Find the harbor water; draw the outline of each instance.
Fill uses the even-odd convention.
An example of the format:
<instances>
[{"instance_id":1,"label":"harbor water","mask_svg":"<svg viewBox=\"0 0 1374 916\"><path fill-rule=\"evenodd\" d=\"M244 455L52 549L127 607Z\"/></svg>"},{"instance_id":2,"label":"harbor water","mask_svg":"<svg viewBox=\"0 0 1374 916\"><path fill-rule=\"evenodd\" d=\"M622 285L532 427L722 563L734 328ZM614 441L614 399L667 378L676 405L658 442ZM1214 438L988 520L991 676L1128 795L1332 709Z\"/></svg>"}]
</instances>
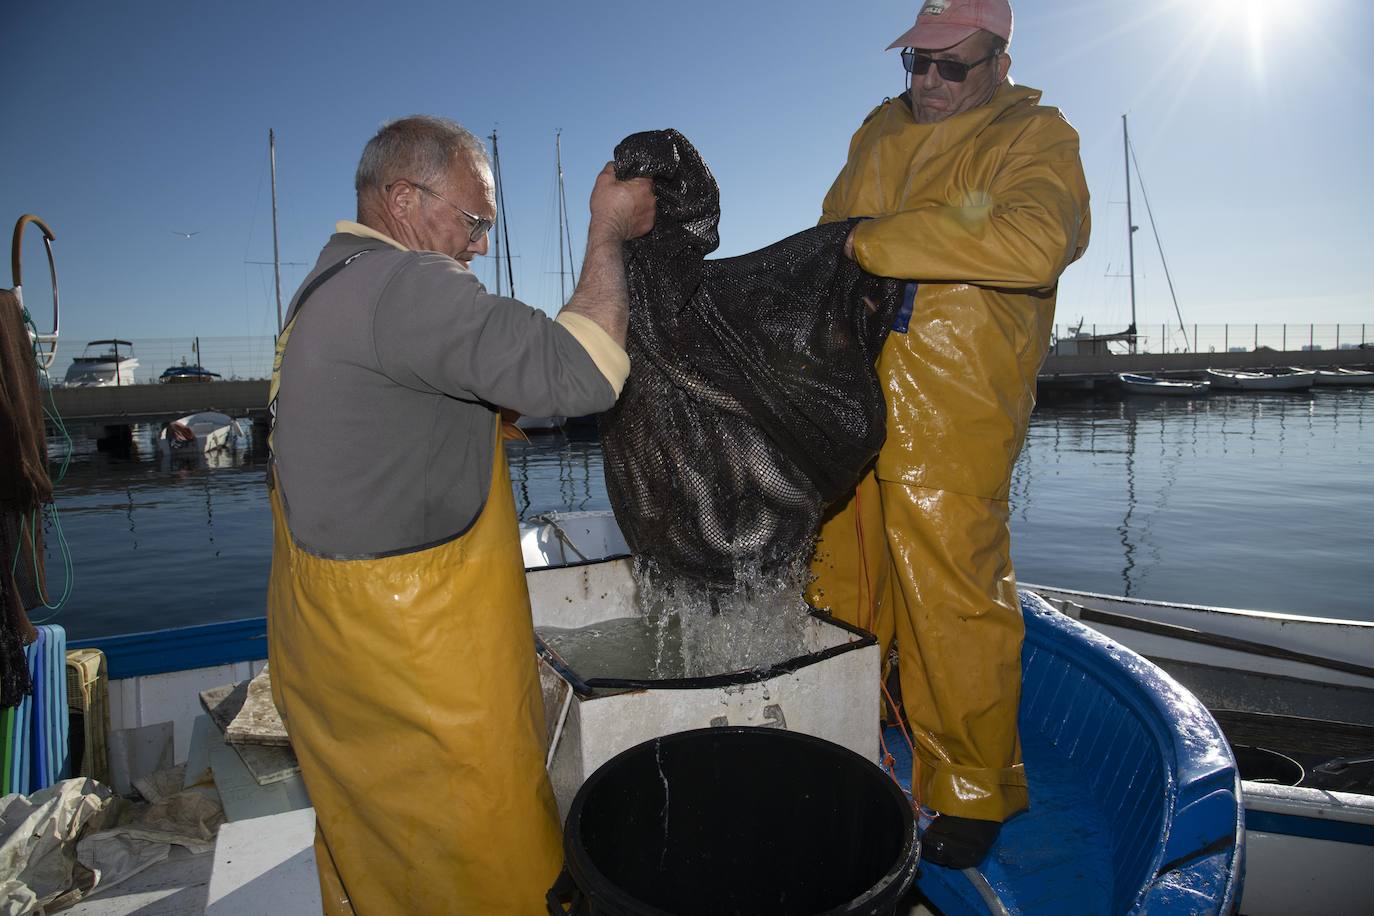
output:
<instances>
[{"instance_id":1,"label":"harbor water","mask_svg":"<svg viewBox=\"0 0 1374 916\"><path fill-rule=\"evenodd\" d=\"M1043 403L1037 408L1011 490L1013 553L1020 581L1139 597L1359 619L1374 619L1366 585L1374 568L1374 391L1320 389L1296 394L1213 394L1197 400L1099 397ZM150 427L136 427L128 448L102 449L91 438L75 437L66 476L57 486L57 515L46 523L48 584L53 600L70 589L63 608L30 615L64 625L74 639L263 615L272 538L261 443L242 453L208 461L159 456ZM609 509L598 443L552 436L508 446L516 508L525 519L550 511ZM50 451L60 457L66 446L50 438Z\"/></svg>"}]
</instances>

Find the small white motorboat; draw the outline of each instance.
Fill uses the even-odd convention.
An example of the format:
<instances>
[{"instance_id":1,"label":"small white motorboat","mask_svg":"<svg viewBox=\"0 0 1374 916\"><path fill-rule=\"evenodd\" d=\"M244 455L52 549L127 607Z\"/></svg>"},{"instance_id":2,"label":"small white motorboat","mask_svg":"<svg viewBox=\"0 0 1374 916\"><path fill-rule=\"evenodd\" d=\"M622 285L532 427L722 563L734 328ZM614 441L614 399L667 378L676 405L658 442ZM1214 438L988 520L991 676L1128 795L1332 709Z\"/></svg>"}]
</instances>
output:
<instances>
[{"instance_id":1,"label":"small white motorboat","mask_svg":"<svg viewBox=\"0 0 1374 916\"><path fill-rule=\"evenodd\" d=\"M167 424L159 433L157 443L160 451L165 454L183 453L210 454L244 447L250 440L250 432L244 422L219 412L207 411L186 416Z\"/></svg>"},{"instance_id":2,"label":"small white motorboat","mask_svg":"<svg viewBox=\"0 0 1374 916\"><path fill-rule=\"evenodd\" d=\"M102 387L135 385L135 370L139 365L139 361L133 354L131 341L107 338L106 340L89 341L81 356L75 358L68 369L63 382L64 387Z\"/></svg>"},{"instance_id":3,"label":"small white motorboat","mask_svg":"<svg viewBox=\"0 0 1374 916\"><path fill-rule=\"evenodd\" d=\"M1207 378L1213 388L1232 390L1249 390L1272 391L1303 390L1313 387L1316 377L1316 371L1310 370L1283 368L1276 368L1265 371L1217 370L1208 368L1206 372Z\"/></svg>"},{"instance_id":4,"label":"small white motorboat","mask_svg":"<svg viewBox=\"0 0 1374 916\"><path fill-rule=\"evenodd\" d=\"M1358 370L1343 368L1316 370L1314 382L1318 386L1324 387L1349 386L1374 386L1374 371Z\"/></svg>"},{"instance_id":5,"label":"small white motorboat","mask_svg":"<svg viewBox=\"0 0 1374 916\"><path fill-rule=\"evenodd\" d=\"M1211 384L1207 381L1162 379L1151 376L1131 373L1119 373L1117 376L1124 391L1133 394L1176 397L1195 397L1208 393Z\"/></svg>"}]
</instances>

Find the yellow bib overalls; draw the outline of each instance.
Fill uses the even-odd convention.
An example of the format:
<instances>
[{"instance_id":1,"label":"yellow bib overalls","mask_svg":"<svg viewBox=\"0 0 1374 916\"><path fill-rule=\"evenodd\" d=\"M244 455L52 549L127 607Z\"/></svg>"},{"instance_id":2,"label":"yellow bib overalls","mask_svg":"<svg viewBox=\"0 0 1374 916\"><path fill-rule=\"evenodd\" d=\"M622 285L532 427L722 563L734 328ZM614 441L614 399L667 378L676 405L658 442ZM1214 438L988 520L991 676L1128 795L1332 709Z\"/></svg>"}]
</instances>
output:
<instances>
[{"instance_id":1,"label":"yellow bib overalls","mask_svg":"<svg viewBox=\"0 0 1374 916\"><path fill-rule=\"evenodd\" d=\"M545 734L530 608L508 469L495 415L491 432L496 442L491 486L484 509L465 533L437 546L371 559L329 560L295 542L289 526L289 493L283 493L273 465L271 501L275 538L268 599L269 654L274 698L285 722L317 815L316 848L325 913L370 916L441 914L531 914L544 912L543 898L562 864L556 805L544 767ZM272 387L274 401L293 318L280 337Z\"/></svg>"}]
</instances>

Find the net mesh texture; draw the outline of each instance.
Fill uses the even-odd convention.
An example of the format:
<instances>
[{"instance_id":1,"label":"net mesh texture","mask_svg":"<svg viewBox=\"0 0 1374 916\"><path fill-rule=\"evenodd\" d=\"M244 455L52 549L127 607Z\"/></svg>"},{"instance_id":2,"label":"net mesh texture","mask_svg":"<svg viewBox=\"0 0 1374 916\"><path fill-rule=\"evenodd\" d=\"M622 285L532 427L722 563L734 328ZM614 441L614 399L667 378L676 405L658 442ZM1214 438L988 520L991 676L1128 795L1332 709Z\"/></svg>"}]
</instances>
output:
<instances>
[{"instance_id":1,"label":"net mesh texture","mask_svg":"<svg viewBox=\"0 0 1374 916\"><path fill-rule=\"evenodd\" d=\"M874 364L901 301L903 282L871 276L842 253L854 220L813 227L753 253L726 259L704 260L719 245L719 189L697 150L676 130L631 134L614 151L617 178L652 178L657 199L656 223L650 234L626 243L631 373L618 402L600 421L607 487L615 516L637 558L667 577L732 589L742 576L769 575L806 562L825 505L850 492L885 440L885 402Z\"/></svg>"}]
</instances>

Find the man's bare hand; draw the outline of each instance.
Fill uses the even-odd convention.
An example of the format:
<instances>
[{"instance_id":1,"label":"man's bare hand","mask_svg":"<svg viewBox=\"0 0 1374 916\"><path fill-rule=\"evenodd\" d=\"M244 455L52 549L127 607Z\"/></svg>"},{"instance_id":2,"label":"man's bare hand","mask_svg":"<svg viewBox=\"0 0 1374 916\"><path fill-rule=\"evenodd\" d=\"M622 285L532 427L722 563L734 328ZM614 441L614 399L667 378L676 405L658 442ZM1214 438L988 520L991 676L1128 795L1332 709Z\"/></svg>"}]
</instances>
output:
<instances>
[{"instance_id":1,"label":"man's bare hand","mask_svg":"<svg viewBox=\"0 0 1374 916\"><path fill-rule=\"evenodd\" d=\"M844 245L843 252L844 256L855 261L854 248L854 231L852 228L846 239Z\"/></svg>"},{"instance_id":2,"label":"man's bare hand","mask_svg":"<svg viewBox=\"0 0 1374 916\"><path fill-rule=\"evenodd\" d=\"M622 182L615 178L613 163L608 163L597 177L590 199L591 218L589 236L612 239L617 242L639 237L650 231L654 223L656 204L651 181L645 178L637 178Z\"/></svg>"}]
</instances>

